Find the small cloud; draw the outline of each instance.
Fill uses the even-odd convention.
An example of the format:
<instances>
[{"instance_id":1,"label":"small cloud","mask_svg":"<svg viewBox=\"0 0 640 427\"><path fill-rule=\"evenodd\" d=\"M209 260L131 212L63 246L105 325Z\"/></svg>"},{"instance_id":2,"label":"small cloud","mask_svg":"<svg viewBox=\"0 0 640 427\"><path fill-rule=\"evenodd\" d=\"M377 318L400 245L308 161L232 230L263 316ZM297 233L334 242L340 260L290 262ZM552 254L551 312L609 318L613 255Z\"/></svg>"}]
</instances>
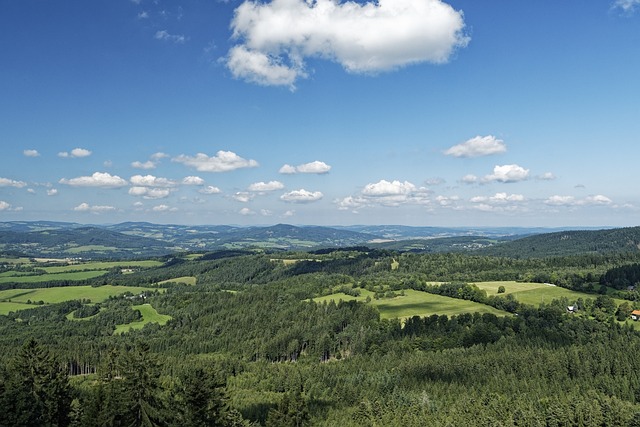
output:
<instances>
[{"instance_id":1,"label":"small cloud","mask_svg":"<svg viewBox=\"0 0 640 427\"><path fill-rule=\"evenodd\" d=\"M597 206L610 205L613 203L611 199L606 196L602 195L594 195L586 197L587 198L578 199L572 196L566 196L554 195L545 200L544 203L551 206L566 206L570 207L579 206Z\"/></svg>"},{"instance_id":2,"label":"small cloud","mask_svg":"<svg viewBox=\"0 0 640 427\"><path fill-rule=\"evenodd\" d=\"M181 155L171 160L196 169L201 172L224 172L231 171L242 168L251 168L259 166L258 161L245 159L230 151L218 151L215 156L211 157L199 152L195 157Z\"/></svg>"},{"instance_id":3,"label":"small cloud","mask_svg":"<svg viewBox=\"0 0 640 427\"><path fill-rule=\"evenodd\" d=\"M491 135L482 137L477 136L468 140L463 143L453 146L444 152L445 155L462 158L487 156L506 152L507 148L503 141Z\"/></svg>"},{"instance_id":4,"label":"small cloud","mask_svg":"<svg viewBox=\"0 0 640 427\"><path fill-rule=\"evenodd\" d=\"M585 185L581 184L576 184L574 187L574 188L579 189L585 189L586 187Z\"/></svg>"},{"instance_id":5,"label":"small cloud","mask_svg":"<svg viewBox=\"0 0 640 427\"><path fill-rule=\"evenodd\" d=\"M199 193L208 195L217 194L221 193L221 191L218 187L212 186L208 186L199 190Z\"/></svg>"},{"instance_id":6,"label":"small cloud","mask_svg":"<svg viewBox=\"0 0 640 427\"><path fill-rule=\"evenodd\" d=\"M470 199L471 203L483 203L500 204L510 202L521 202L525 201L524 195L518 194L508 194L503 192L499 192L492 196L487 197L485 196L477 196Z\"/></svg>"},{"instance_id":7,"label":"small cloud","mask_svg":"<svg viewBox=\"0 0 640 427\"><path fill-rule=\"evenodd\" d=\"M474 184L478 182L479 180L480 179L476 176L472 174L466 174L461 180L463 183L468 184Z\"/></svg>"},{"instance_id":8,"label":"small cloud","mask_svg":"<svg viewBox=\"0 0 640 427\"><path fill-rule=\"evenodd\" d=\"M279 173L284 174L294 174L297 172L296 167L286 164L280 168Z\"/></svg>"},{"instance_id":9,"label":"small cloud","mask_svg":"<svg viewBox=\"0 0 640 427\"><path fill-rule=\"evenodd\" d=\"M159 199L168 197L171 193L171 189L163 188L152 188L140 186L134 186L129 189L128 193L133 196L142 197L146 199Z\"/></svg>"},{"instance_id":10,"label":"small cloud","mask_svg":"<svg viewBox=\"0 0 640 427\"><path fill-rule=\"evenodd\" d=\"M40 154L37 150L33 149L27 149L23 151L24 156L29 157L39 157L40 155Z\"/></svg>"},{"instance_id":11,"label":"small cloud","mask_svg":"<svg viewBox=\"0 0 640 427\"><path fill-rule=\"evenodd\" d=\"M105 160L103 163L104 167L108 168L112 167L113 164L111 160Z\"/></svg>"},{"instance_id":12,"label":"small cloud","mask_svg":"<svg viewBox=\"0 0 640 427\"><path fill-rule=\"evenodd\" d=\"M319 192L320 191L312 192L308 191L304 189L300 189L285 193L279 198L283 201L293 203L309 203L314 202L319 200L323 198L323 193Z\"/></svg>"},{"instance_id":13,"label":"small cloud","mask_svg":"<svg viewBox=\"0 0 640 427\"><path fill-rule=\"evenodd\" d=\"M265 209L261 209L260 212L261 215L264 216L272 216L273 214L273 212L269 210Z\"/></svg>"},{"instance_id":14,"label":"small cloud","mask_svg":"<svg viewBox=\"0 0 640 427\"><path fill-rule=\"evenodd\" d=\"M529 174L529 170L525 169L515 163L510 165L495 166L492 174L485 176L483 179L484 182L493 182L512 183L522 181L528 179Z\"/></svg>"},{"instance_id":15,"label":"small cloud","mask_svg":"<svg viewBox=\"0 0 640 427\"><path fill-rule=\"evenodd\" d=\"M96 213L106 212L116 210L116 208L112 206L104 206L96 205L92 206L87 203L81 203L81 204L73 208L74 211L83 212L87 212Z\"/></svg>"},{"instance_id":16,"label":"small cloud","mask_svg":"<svg viewBox=\"0 0 640 427\"><path fill-rule=\"evenodd\" d=\"M147 170L156 168L156 163L152 161L141 162L139 161L135 161L131 163L131 166L137 169L142 169Z\"/></svg>"},{"instance_id":17,"label":"small cloud","mask_svg":"<svg viewBox=\"0 0 640 427\"><path fill-rule=\"evenodd\" d=\"M165 188L174 187L178 184L175 181L165 178L156 177L152 175L148 175L144 176L140 175L135 175L130 178L131 184L135 186L152 187L161 187Z\"/></svg>"},{"instance_id":18,"label":"small cloud","mask_svg":"<svg viewBox=\"0 0 640 427\"><path fill-rule=\"evenodd\" d=\"M157 212L169 212L167 211L173 212L178 210L177 208L168 206L169 205L162 204L160 205L159 205L152 207L152 211Z\"/></svg>"},{"instance_id":19,"label":"small cloud","mask_svg":"<svg viewBox=\"0 0 640 427\"><path fill-rule=\"evenodd\" d=\"M74 148L70 153L68 152L60 152L59 151L58 156L64 158L82 158L90 156L92 153L91 151L83 148Z\"/></svg>"},{"instance_id":20,"label":"small cloud","mask_svg":"<svg viewBox=\"0 0 640 427\"><path fill-rule=\"evenodd\" d=\"M436 186L444 184L446 181L442 178L437 177L435 178L427 179L425 182L426 185L431 186Z\"/></svg>"},{"instance_id":21,"label":"small cloud","mask_svg":"<svg viewBox=\"0 0 640 427\"><path fill-rule=\"evenodd\" d=\"M238 202L247 203L254 199L255 195L254 193L244 192L237 192L231 197Z\"/></svg>"},{"instance_id":22,"label":"small cloud","mask_svg":"<svg viewBox=\"0 0 640 427\"><path fill-rule=\"evenodd\" d=\"M0 200L0 211L10 210L11 208L11 204L8 203L8 202Z\"/></svg>"},{"instance_id":23,"label":"small cloud","mask_svg":"<svg viewBox=\"0 0 640 427\"><path fill-rule=\"evenodd\" d=\"M58 183L77 187L93 187L116 188L122 187L128 185L128 182L118 176L107 173L96 172L90 176L83 176L70 179L62 178Z\"/></svg>"},{"instance_id":24,"label":"small cloud","mask_svg":"<svg viewBox=\"0 0 640 427\"><path fill-rule=\"evenodd\" d=\"M333 202L338 206L338 210L350 210L355 212L363 207L367 206L367 200L361 197L348 196L342 199L339 199Z\"/></svg>"},{"instance_id":25,"label":"small cloud","mask_svg":"<svg viewBox=\"0 0 640 427\"><path fill-rule=\"evenodd\" d=\"M402 182L395 180L392 182L382 180L377 183L371 183L366 185L362 192L363 196L374 197L381 197L401 195L407 195L416 190L415 185L407 181Z\"/></svg>"},{"instance_id":26,"label":"small cloud","mask_svg":"<svg viewBox=\"0 0 640 427\"><path fill-rule=\"evenodd\" d=\"M155 152L151 157L152 160L161 160L161 159L170 157L169 155L162 152Z\"/></svg>"},{"instance_id":27,"label":"small cloud","mask_svg":"<svg viewBox=\"0 0 640 427\"><path fill-rule=\"evenodd\" d=\"M18 181L6 178L1 178L0 176L0 187L9 187L22 188L27 186L27 183L22 181Z\"/></svg>"},{"instance_id":28,"label":"small cloud","mask_svg":"<svg viewBox=\"0 0 640 427\"><path fill-rule=\"evenodd\" d=\"M257 182L252 184L248 187L248 191L255 192L269 192L284 189L284 184L278 181L271 181L267 183L263 182Z\"/></svg>"},{"instance_id":29,"label":"small cloud","mask_svg":"<svg viewBox=\"0 0 640 427\"><path fill-rule=\"evenodd\" d=\"M640 7L640 0L616 0L613 5L613 8L621 9L623 12L628 13L632 13L637 9L635 8Z\"/></svg>"},{"instance_id":30,"label":"small cloud","mask_svg":"<svg viewBox=\"0 0 640 427\"><path fill-rule=\"evenodd\" d=\"M250 209L245 207L240 210L239 213L240 214L244 216L256 215L255 214L255 212Z\"/></svg>"},{"instance_id":31,"label":"small cloud","mask_svg":"<svg viewBox=\"0 0 640 427\"><path fill-rule=\"evenodd\" d=\"M149 18L149 15L147 11L142 11L137 15L138 19L145 19Z\"/></svg>"},{"instance_id":32,"label":"small cloud","mask_svg":"<svg viewBox=\"0 0 640 427\"><path fill-rule=\"evenodd\" d=\"M188 176L184 178L183 177L182 183L183 185L187 185L200 186L205 184L205 180L197 176Z\"/></svg>"},{"instance_id":33,"label":"small cloud","mask_svg":"<svg viewBox=\"0 0 640 427\"><path fill-rule=\"evenodd\" d=\"M159 40L166 41L178 44L182 44L188 41L188 37L183 35L171 34L164 30L160 30L155 33L154 39Z\"/></svg>"},{"instance_id":34,"label":"small cloud","mask_svg":"<svg viewBox=\"0 0 640 427\"><path fill-rule=\"evenodd\" d=\"M47 195L50 196L54 196L58 194L58 190L54 188L52 188L47 190Z\"/></svg>"},{"instance_id":35,"label":"small cloud","mask_svg":"<svg viewBox=\"0 0 640 427\"><path fill-rule=\"evenodd\" d=\"M36 190L32 188L28 188L27 191L28 193L32 194L36 194Z\"/></svg>"},{"instance_id":36,"label":"small cloud","mask_svg":"<svg viewBox=\"0 0 640 427\"><path fill-rule=\"evenodd\" d=\"M293 166L286 164L281 167L279 172L282 174L294 174L298 173L313 174L325 174L330 171L331 167L325 163L320 161L314 161L309 163L303 164L297 166Z\"/></svg>"},{"instance_id":37,"label":"small cloud","mask_svg":"<svg viewBox=\"0 0 640 427\"><path fill-rule=\"evenodd\" d=\"M553 173L549 172L547 172L543 174L536 177L536 179L541 180L548 181L555 180L556 178L556 177Z\"/></svg>"},{"instance_id":38,"label":"small cloud","mask_svg":"<svg viewBox=\"0 0 640 427\"><path fill-rule=\"evenodd\" d=\"M285 217L291 217L295 216L295 211L293 210L288 210L284 212L282 216Z\"/></svg>"},{"instance_id":39,"label":"small cloud","mask_svg":"<svg viewBox=\"0 0 640 427\"><path fill-rule=\"evenodd\" d=\"M444 196L440 195L435 198L436 203L441 206L444 207L452 207L455 203L459 201L459 197L457 196Z\"/></svg>"}]
</instances>

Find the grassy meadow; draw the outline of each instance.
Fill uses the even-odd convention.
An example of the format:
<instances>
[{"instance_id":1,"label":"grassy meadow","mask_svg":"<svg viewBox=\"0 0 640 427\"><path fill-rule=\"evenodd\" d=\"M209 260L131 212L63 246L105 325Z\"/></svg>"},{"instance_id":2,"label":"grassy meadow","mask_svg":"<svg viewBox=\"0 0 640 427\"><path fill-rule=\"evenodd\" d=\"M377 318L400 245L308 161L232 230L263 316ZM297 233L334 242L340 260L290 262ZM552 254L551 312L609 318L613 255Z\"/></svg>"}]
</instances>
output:
<instances>
[{"instance_id":1,"label":"grassy meadow","mask_svg":"<svg viewBox=\"0 0 640 427\"><path fill-rule=\"evenodd\" d=\"M153 323L157 323L161 326L166 324L171 318L171 316L159 314L150 304L143 304L141 305L136 305L132 306L132 310L139 310L142 316L141 320L127 324L117 325L114 334L120 334L128 332L130 330L142 329L146 324Z\"/></svg>"},{"instance_id":2,"label":"grassy meadow","mask_svg":"<svg viewBox=\"0 0 640 427\"><path fill-rule=\"evenodd\" d=\"M365 302L368 296L371 298L370 303L378 308L380 312L381 318L406 318L414 316L429 316L434 314L451 316L466 313L490 313L498 315L506 315L507 313L486 305L469 301L436 295L409 289L404 291L405 295L388 298L374 299L374 293L364 289L360 289L361 293L357 298L343 293L336 293L313 299L313 301L320 303L332 300L336 302L340 300L346 301L355 300Z\"/></svg>"},{"instance_id":3,"label":"grassy meadow","mask_svg":"<svg viewBox=\"0 0 640 427\"><path fill-rule=\"evenodd\" d=\"M31 304L27 304L27 301L36 302L42 301L45 303L57 303L72 300L80 300L84 299L89 300L94 303L105 301L111 296L116 296L128 292L136 294L146 290L156 290L151 288L106 285L101 287L81 286L76 286L49 288L25 289L13 289L0 291L0 315L7 314L12 311L37 307L37 305Z\"/></svg>"}]
</instances>

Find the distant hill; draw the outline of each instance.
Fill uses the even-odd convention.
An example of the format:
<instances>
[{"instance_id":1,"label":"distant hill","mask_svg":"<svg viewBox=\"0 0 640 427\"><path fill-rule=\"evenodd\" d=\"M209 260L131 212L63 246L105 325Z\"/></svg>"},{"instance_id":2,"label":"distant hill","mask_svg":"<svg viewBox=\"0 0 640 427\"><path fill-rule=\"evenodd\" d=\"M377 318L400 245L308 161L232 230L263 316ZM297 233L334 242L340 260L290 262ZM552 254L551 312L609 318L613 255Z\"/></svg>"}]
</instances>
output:
<instances>
[{"instance_id":1,"label":"distant hill","mask_svg":"<svg viewBox=\"0 0 640 427\"><path fill-rule=\"evenodd\" d=\"M640 251L640 227L621 228L600 230L565 231L535 235L499 244L478 250L477 254L527 258L538 257L561 256L592 253L599 254L621 252L635 252Z\"/></svg>"}]
</instances>

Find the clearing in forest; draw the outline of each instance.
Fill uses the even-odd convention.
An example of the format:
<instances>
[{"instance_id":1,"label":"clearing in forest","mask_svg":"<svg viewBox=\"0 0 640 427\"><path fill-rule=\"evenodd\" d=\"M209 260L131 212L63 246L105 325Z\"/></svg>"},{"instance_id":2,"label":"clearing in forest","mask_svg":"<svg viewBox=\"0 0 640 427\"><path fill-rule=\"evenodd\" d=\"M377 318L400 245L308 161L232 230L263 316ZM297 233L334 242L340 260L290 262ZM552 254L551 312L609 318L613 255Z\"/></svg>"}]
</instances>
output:
<instances>
[{"instance_id":1,"label":"clearing in forest","mask_svg":"<svg viewBox=\"0 0 640 427\"><path fill-rule=\"evenodd\" d=\"M147 324L152 323L156 323L163 327L172 317L168 315L159 314L151 305L147 303L148 304L136 305L130 307L134 310L139 310L142 316L141 320L126 324L117 325L114 334L121 334L133 330L142 329Z\"/></svg>"}]
</instances>

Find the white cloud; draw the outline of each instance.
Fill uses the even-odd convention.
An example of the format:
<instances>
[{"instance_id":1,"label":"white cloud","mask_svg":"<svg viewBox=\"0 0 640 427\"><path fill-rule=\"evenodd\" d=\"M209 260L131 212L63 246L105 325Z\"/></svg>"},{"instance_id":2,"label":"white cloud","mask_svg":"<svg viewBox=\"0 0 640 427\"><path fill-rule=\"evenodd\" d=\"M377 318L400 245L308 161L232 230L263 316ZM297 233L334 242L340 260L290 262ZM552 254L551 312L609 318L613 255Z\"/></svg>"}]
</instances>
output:
<instances>
[{"instance_id":1,"label":"white cloud","mask_svg":"<svg viewBox=\"0 0 640 427\"><path fill-rule=\"evenodd\" d=\"M477 136L468 140L463 143L451 147L444 152L445 155L448 155L461 158L486 156L506 152L507 148L503 141L491 135L482 137Z\"/></svg>"},{"instance_id":2,"label":"white cloud","mask_svg":"<svg viewBox=\"0 0 640 427\"><path fill-rule=\"evenodd\" d=\"M640 7L640 0L616 0L613 5L614 8L618 8L623 10L625 12L630 13L635 11L636 7Z\"/></svg>"},{"instance_id":3,"label":"white cloud","mask_svg":"<svg viewBox=\"0 0 640 427\"><path fill-rule=\"evenodd\" d=\"M58 194L58 190L53 188L52 189L48 189L47 191L47 195L50 196L54 196Z\"/></svg>"},{"instance_id":4,"label":"white cloud","mask_svg":"<svg viewBox=\"0 0 640 427\"><path fill-rule=\"evenodd\" d=\"M81 204L73 208L74 211L85 212L98 213L111 211L116 210L116 208L112 206L108 206L104 205L103 206L97 205L92 206L87 203L81 203Z\"/></svg>"},{"instance_id":5,"label":"white cloud","mask_svg":"<svg viewBox=\"0 0 640 427\"><path fill-rule=\"evenodd\" d=\"M261 209L260 212L261 215L264 216L272 216L273 214L273 212L269 210L265 209Z\"/></svg>"},{"instance_id":6,"label":"white cloud","mask_svg":"<svg viewBox=\"0 0 640 427\"><path fill-rule=\"evenodd\" d=\"M171 190L167 188L154 188L139 186L134 186L129 189L128 193L133 196L142 197L146 199L159 199L168 197L171 193Z\"/></svg>"},{"instance_id":7,"label":"white cloud","mask_svg":"<svg viewBox=\"0 0 640 427\"><path fill-rule=\"evenodd\" d=\"M295 210L286 210L288 211L284 212L282 216L285 217L291 217L295 216Z\"/></svg>"},{"instance_id":8,"label":"white cloud","mask_svg":"<svg viewBox=\"0 0 640 427\"><path fill-rule=\"evenodd\" d=\"M184 178L183 177L182 184L185 185L189 185L200 186L205 184L205 180L200 177L196 176L188 176Z\"/></svg>"},{"instance_id":9,"label":"white cloud","mask_svg":"<svg viewBox=\"0 0 640 427\"><path fill-rule=\"evenodd\" d=\"M307 203L314 202L319 200L323 198L323 193L319 192L320 191L312 192L308 191L304 189L296 190L284 194L279 198L285 202L298 203Z\"/></svg>"},{"instance_id":10,"label":"white cloud","mask_svg":"<svg viewBox=\"0 0 640 427\"><path fill-rule=\"evenodd\" d=\"M435 178L431 178L425 181L425 184L431 186L436 186L444 184L446 181L442 178L437 177Z\"/></svg>"},{"instance_id":11,"label":"white cloud","mask_svg":"<svg viewBox=\"0 0 640 427\"><path fill-rule=\"evenodd\" d=\"M279 173L284 174L293 174L297 173L297 170L295 166L290 166L292 165L285 164L280 168Z\"/></svg>"},{"instance_id":12,"label":"white cloud","mask_svg":"<svg viewBox=\"0 0 640 427\"><path fill-rule=\"evenodd\" d=\"M154 153L151 157L151 159L155 160L159 160L161 159L170 157L169 155L162 152L156 152L158 153Z\"/></svg>"},{"instance_id":13,"label":"white cloud","mask_svg":"<svg viewBox=\"0 0 640 427\"><path fill-rule=\"evenodd\" d=\"M142 169L147 170L156 168L156 163L152 161L141 162L139 161L135 161L131 163L131 166L138 169Z\"/></svg>"},{"instance_id":14,"label":"white cloud","mask_svg":"<svg viewBox=\"0 0 640 427\"><path fill-rule=\"evenodd\" d=\"M130 178L131 184L135 186L152 187L160 187L165 188L174 187L178 184L175 181L165 178L156 177L152 175L148 175L144 176L140 175L135 175Z\"/></svg>"},{"instance_id":15,"label":"white cloud","mask_svg":"<svg viewBox=\"0 0 640 427\"><path fill-rule=\"evenodd\" d=\"M212 186L208 186L199 190L200 193L209 195L222 193L221 192L221 191L218 187Z\"/></svg>"},{"instance_id":16,"label":"white cloud","mask_svg":"<svg viewBox=\"0 0 640 427\"><path fill-rule=\"evenodd\" d=\"M522 181L528 179L529 174L529 170L522 167L516 164L512 164L510 165L504 165L500 166L498 165L494 167L493 174L485 176L483 179L484 182L491 182L496 181L504 183L510 183Z\"/></svg>"},{"instance_id":17,"label":"white cloud","mask_svg":"<svg viewBox=\"0 0 640 427\"><path fill-rule=\"evenodd\" d=\"M188 39L188 37L181 35L175 34L171 34L165 30L160 30L155 33L154 39L171 42L178 44L182 44L186 42Z\"/></svg>"},{"instance_id":18,"label":"white cloud","mask_svg":"<svg viewBox=\"0 0 640 427\"><path fill-rule=\"evenodd\" d=\"M478 177L472 174L467 174L460 180L464 183L467 184L473 184L478 182L479 181Z\"/></svg>"},{"instance_id":19,"label":"white cloud","mask_svg":"<svg viewBox=\"0 0 640 427\"><path fill-rule=\"evenodd\" d=\"M36 194L36 190L32 188L28 188L27 191L28 193L32 194Z\"/></svg>"},{"instance_id":20,"label":"white cloud","mask_svg":"<svg viewBox=\"0 0 640 427\"><path fill-rule=\"evenodd\" d=\"M459 197L457 196L444 196L440 195L435 198L435 200L440 206L445 207L451 207L456 204L455 203L459 201Z\"/></svg>"},{"instance_id":21,"label":"white cloud","mask_svg":"<svg viewBox=\"0 0 640 427\"><path fill-rule=\"evenodd\" d=\"M485 203L500 204L510 202L521 202L525 201L524 195L518 194L508 194L503 192L499 192L492 196L477 196L470 199L471 203Z\"/></svg>"},{"instance_id":22,"label":"white cloud","mask_svg":"<svg viewBox=\"0 0 640 427\"><path fill-rule=\"evenodd\" d=\"M551 172L547 172L540 175L535 178L539 180L548 181L555 180L556 178L556 176Z\"/></svg>"},{"instance_id":23,"label":"white cloud","mask_svg":"<svg viewBox=\"0 0 640 427\"><path fill-rule=\"evenodd\" d=\"M83 148L74 148L70 153L68 152L60 152L59 151L58 156L64 158L81 158L90 156L92 153L91 151Z\"/></svg>"},{"instance_id":24,"label":"white cloud","mask_svg":"<svg viewBox=\"0 0 640 427\"><path fill-rule=\"evenodd\" d=\"M339 199L333 202L338 206L338 210L347 210L356 211L363 207L367 206L368 202L365 198L349 196L342 199Z\"/></svg>"},{"instance_id":25,"label":"white cloud","mask_svg":"<svg viewBox=\"0 0 640 427\"><path fill-rule=\"evenodd\" d=\"M280 169L278 173L285 174L294 174L298 173L315 174L327 174L331 169L332 167L321 161L315 161L303 164L296 166L292 166L288 164L283 165Z\"/></svg>"},{"instance_id":26,"label":"white cloud","mask_svg":"<svg viewBox=\"0 0 640 427\"><path fill-rule=\"evenodd\" d=\"M22 181L18 181L10 179L0 177L0 187L11 187L22 188L28 185L27 184L27 183Z\"/></svg>"},{"instance_id":27,"label":"white cloud","mask_svg":"<svg viewBox=\"0 0 640 427\"><path fill-rule=\"evenodd\" d=\"M256 215L255 214L255 212L250 209L245 207L240 210L239 213L240 214L244 216Z\"/></svg>"},{"instance_id":28,"label":"white cloud","mask_svg":"<svg viewBox=\"0 0 640 427\"><path fill-rule=\"evenodd\" d=\"M234 76L257 84L293 86L297 79L306 77L305 58L321 58L336 62L351 73L375 73L423 62L446 63L455 49L467 45L469 38L463 34L464 24L462 13L439 0L382 0L367 3L343 2L336 0L274 0L268 3L246 1L237 8L231 25L234 38L241 43L231 48L226 59L228 67Z\"/></svg>"},{"instance_id":29,"label":"white cloud","mask_svg":"<svg viewBox=\"0 0 640 427\"><path fill-rule=\"evenodd\" d=\"M296 169L298 173L319 174L325 174L330 171L331 167L325 163L320 161L314 161L309 163L308 163L297 166Z\"/></svg>"},{"instance_id":30,"label":"white cloud","mask_svg":"<svg viewBox=\"0 0 640 427\"><path fill-rule=\"evenodd\" d=\"M8 203L8 202L0 200L0 211L9 210L11 208L11 204Z\"/></svg>"},{"instance_id":31,"label":"white cloud","mask_svg":"<svg viewBox=\"0 0 640 427\"><path fill-rule=\"evenodd\" d=\"M138 19L145 19L149 18L149 15L147 11L142 11L137 15Z\"/></svg>"},{"instance_id":32,"label":"white cloud","mask_svg":"<svg viewBox=\"0 0 640 427\"><path fill-rule=\"evenodd\" d=\"M160 205L159 205L152 207L152 211L157 212L165 212L169 211L174 212L178 210L177 208L168 206L169 205L162 204Z\"/></svg>"},{"instance_id":33,"label":"white cloud","mask_svg":"<svg viewBox=\"0 0 640 427\"><path fill-rule=\"evenodd\" d=\"M23 151L24 156L29 157L36 157L40 156L40 154L37 150L33 149L27 149Z\"/></svg>"},{"instance_id":34,"label":"white cloud","mask_svg":"<svg viewBox=\"0 0 640 427\"><path fill-rule=\"evenodd\" d=\"M392 182L382 180L377 183L370 183L365 186L362 192L363 195L369 197L381 197L401 195L407 195L416 190L416 186L408 181L401 182L396 180Z\"/></svg>"},{"instance_id":35,"label":"white cloud","mask_svg":"<svg viewBox=\"0 0 640 427\"><path fill-rule=\"evenodd\" d=\"M92 176L83 176L70 179L62 178L58 183L78 187L94 187L117 188L128 185L128 182L118 176L114 175L113 176L108 173L95 172Z\"/></svg>"},{"instance_id":36,"label":"white cloud","mask_svg":"<svg viewBox=\"0 0 640 427\"><path fill-rule=\"evenodd\" d=\"M606 196L602 195L594 195L579 199L572 196L566 196L554 195L545 200L544 203L551 206L585 206L610 205L613 203L611 199Z\"/></svg>"},{"instance_id":37,"label":"white cloud","mask_svg":"<svg viewBox=\"0 0 640 427\"><path fill-rule=\"evenodd\" d=\"M254 199L255 195L255 194L247 192L237 192L231 197L238 202L247 203Z\"/></svg>"},{"instance_id":38,"label":"white cloud","mask_svg":"<svg viewBox=\"0 0 640 427\"><path fill-rule=\"evenodd\" d=\"M255 192L268 192L273 191L280 190L284 188L284 184L278 181L271 181L267 183L263 182L257 182L252 184L248 187L248 191Z\"/></svg>"},{"instance_id":39,"label":"white cloud","mask_svg":"<svg viewBox=\"0 0 640 427\"><path fill-rule=\"evenodd\" d=\"M242 168L250 168L258 166L258 162L254 160L247 160L230 151L221 151L223 150L217 152L215 156L211 157L199 152L195 157L181 155L173 159L173 161L184 164L201 172L224 172L231 171Z\"/></svg>"}]
</instances>

